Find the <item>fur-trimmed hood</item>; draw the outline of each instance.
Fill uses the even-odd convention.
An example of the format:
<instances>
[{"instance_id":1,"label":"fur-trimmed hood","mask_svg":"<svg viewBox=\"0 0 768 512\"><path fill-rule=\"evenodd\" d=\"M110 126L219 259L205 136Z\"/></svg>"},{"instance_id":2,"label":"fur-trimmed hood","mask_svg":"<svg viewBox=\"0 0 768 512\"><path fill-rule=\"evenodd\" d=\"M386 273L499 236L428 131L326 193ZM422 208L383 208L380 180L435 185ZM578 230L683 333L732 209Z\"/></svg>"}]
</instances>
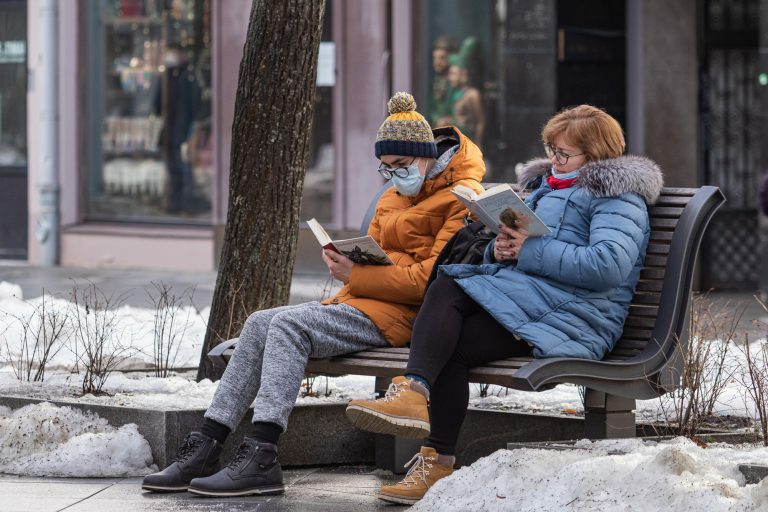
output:
<instances>
[{"instance_id":1,"label":"fur-trimmed hood","mask_svg":"<svg viewBox=\"0 0 768 512\"><path fill-rule=\"evenodd\" d=\"M647 204L654 204L660 195L663 184L663 175L659 166L651 160L640 156L628 155L610 159L587 162L580 170L576 183L596 197L614 197L626 193L635 193L641 196ZM549 175L552 165L548 159L533 159L523 164L522 170L518 174L518 183L521 188L527 188L537 178Z\"/></svg>"}]
</instances>

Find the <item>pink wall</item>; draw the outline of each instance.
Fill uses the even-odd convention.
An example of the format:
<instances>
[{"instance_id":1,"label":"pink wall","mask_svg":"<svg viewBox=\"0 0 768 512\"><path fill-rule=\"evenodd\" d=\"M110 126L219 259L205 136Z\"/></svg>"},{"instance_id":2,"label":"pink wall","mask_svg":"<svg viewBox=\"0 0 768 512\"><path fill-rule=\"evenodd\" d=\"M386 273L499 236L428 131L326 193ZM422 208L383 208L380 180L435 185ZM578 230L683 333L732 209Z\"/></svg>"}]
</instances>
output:
<instances>
[{"instance_id":1,"label":"pink wall","mask_svg":"<svg viewBox=\"0 0 768 512\"><path fill-rule=\"evenodd\" d=\"M386 114L386 103L390 96L389 79L390 55L387 48L387 3L379 0L360 0L353 2L334 0L334 35L337 45L337 83L334 94L334 140L337 166L334 203L335 227L343 229L358 229L369 203L382 181L375 171L378 164L374 152L375 135Z\"/></svg>"},{"instance_id":2,"label":"pink wall","mask_svg":"<svg viewBox=\"0 0 768 512\"><path fill-rule=\"evenodd\" d=\"M62 266L93 268L138 268L177 271L204 271L213 269L212 246L213 248L212 230L173 228L146 226L83 225L70 229L62 238Z\"/></svg>"},{"instance_id":3,"label":"pink wall","mask_svg":"<svg viewBox=\"0 0 768 512\"><path fill-rule=\"evenodd\" d=\"M225 225L228 200L228 191L233 117L240 63L246 38L251 6L251 0L216 0L213 4L213 43L214 47L213 58L214 74L213 95L216 100L214 111L214 133L218 133L217 160L217 176L218 190L214 198L214 225Z\"/></svg>"}]
</instances>

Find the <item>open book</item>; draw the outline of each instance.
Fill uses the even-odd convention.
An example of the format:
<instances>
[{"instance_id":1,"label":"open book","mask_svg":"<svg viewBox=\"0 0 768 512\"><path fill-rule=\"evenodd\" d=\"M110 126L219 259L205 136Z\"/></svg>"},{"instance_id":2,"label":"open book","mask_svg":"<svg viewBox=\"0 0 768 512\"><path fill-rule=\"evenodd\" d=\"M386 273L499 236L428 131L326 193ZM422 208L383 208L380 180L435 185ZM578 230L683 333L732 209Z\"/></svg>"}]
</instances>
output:
<instances>
[{"instance_id":1,"label":"open book","mask_svg":"<svg viewBox=\"0 0 768 512\"><path fill-rule=\"evenodd\" d=\"M536 215L514 191L508 184L502 184L493 187L479 194L470 188L463 185L457 185L451 191L470 211L477 218L496 234L500 232L498 225L503 224L509 225L513 223L522 228L527 230L531 237L541 236L552 231Z\"/></svg>"},{"instance_id":2,"label":"open book","mask_svg":"<svg viewBox=\"0 0 768 512\"><path fill-rule=\"evenodd\" d=\"M332 240L325 230L316 219L312 218L306 222L319 242L324 249L329 249L344 255L357 264L378 265L392 265L393 263L386 253L370 235L348 239L336 240Z\"/></svg>"}]
</instances>

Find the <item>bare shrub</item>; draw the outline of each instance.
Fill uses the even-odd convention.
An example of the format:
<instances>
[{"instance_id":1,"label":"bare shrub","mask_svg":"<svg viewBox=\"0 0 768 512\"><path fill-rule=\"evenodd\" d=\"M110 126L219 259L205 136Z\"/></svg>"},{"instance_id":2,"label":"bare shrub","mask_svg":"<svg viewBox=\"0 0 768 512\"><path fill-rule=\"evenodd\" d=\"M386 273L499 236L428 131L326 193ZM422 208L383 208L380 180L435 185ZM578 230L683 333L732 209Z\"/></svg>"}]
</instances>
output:
<instances>
[{"instance_id":1,"label":"bare shrub","mask_svg":"<svg viewBox=\"0 0 768 512\"><path fill-rule=\"evenodd\" d=\"M55 309L50 303L51 299L43 293L40 303L35 306L32 312L26 315L19 315L9 314L21 327L18 358L15 357L6 337L5 343L8 363L17 379L25 381L31 381L40 382L44 380L47 365L63 347L68 317L67 312Z\"/></svg>"},{"instance_id":2,"label":"bare shrub","mask_svg":"<svg viewBox=\"0 0 768 512\"><path fill-rule=\"evenodd\" d=\"M329 276L324 283L323 287L319 294L318 301L322 301L326 299L331 297L333 291L334 285L334 278L331 276Z\"/></svg>"},{"instance_id":3,"label":"bare shrub","mask_svg":"<svg viewBox=\"0 0 768 512\"><path fill-rule=\"evenodd\" d=\"M754 344L754 348L749 342L749 336L745 333L745 341L742 349L745 357L741 380L746 392L745 398L749 396L754 404L756 418L759 425L760 433L764 445L768 447L768 341L764 339ZM754 297L768 314L768 306L759 297ZM757 319L755 322L762 325L763 329L768 328L768 324Z\"/></svg>"},{"instance_id":4,"label":"bare shrub","mask_svg":"<svg viewBox=\"0 0 768 512\"><path fill-rule=\"evenodd\" d=\"M683 371L678 377L679 388L659 398L661 418L667 425L667 432L677 435L692 437L697 435L704 425L710 424L717 421L713 413L726 386L733 378L736 368L728 362L728 356L734 345L738 325L746 307L739 305L733 306L730 301L723 303L715 303L705 294L694 296L691 304L689 336L678 344L679 356L683 362Z\"/></svg>"},{"instance_id":5,"label":"bare shrub","mask_svg":"<svg viewBox=\"0 0 768 512\"><path fill-rule=\"evenodd\" d=\"M172 287L161 282L152 284L156 293L155 296L147 290L148 300L154 311L153 332L153 358L156 377L167 377L174 366L183 339L190 324L190 315L194 308L193 300L194 294L194 288L185 290L179 297L172 292ZM182 319L178 317L184 304L188 306L186 316Z\"/></svg>"},{"instance_id":6,"label":"bare shrub","mask_svg":"<svg viewBox=\"0 0 768 512\"><path fill-rule=\"evenodd\" d=\"M101 394L104 384L111 373L124 361L137 352L129 344L124 344L121 339L124 332L120 329L115 309L123 304L124 298L108 297L92 283L84 287L73 286L71 299L73 306L74 345L73 350L79 363L83 365L82 393Z\"/></svg>"}]
</instances>

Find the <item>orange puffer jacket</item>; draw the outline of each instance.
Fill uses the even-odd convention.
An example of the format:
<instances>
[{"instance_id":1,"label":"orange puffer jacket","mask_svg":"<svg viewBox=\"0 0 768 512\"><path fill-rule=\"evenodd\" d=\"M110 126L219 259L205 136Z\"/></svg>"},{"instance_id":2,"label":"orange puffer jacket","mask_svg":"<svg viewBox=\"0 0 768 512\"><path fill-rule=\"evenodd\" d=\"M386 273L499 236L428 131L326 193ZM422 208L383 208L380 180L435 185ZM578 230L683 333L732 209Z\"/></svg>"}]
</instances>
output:
<instances>
[{"instance_id":1,"label":"orange puffer jacket","mask_svg":"<svg viewBox=\"0 0 768 512\"><path fill-rule=\"evenodd\" d=\"M480 183L485 173L481 150L454 127L435 129L435 137L451 132L460 139L460 147L441 174L425 182L418 197L401 196L392 188L386 191L378 202L375 215L367 231L387 253L395 264L390 266L354 265L348 283L332 298L325 300L324 304L348 304L366 314L393 346L402 346L409 342L414 319L423 300L425 286L437 256L450 237L463 226L463 219L468 212L449 190L460 183L479 192L483 190Z\"/></svg>"}]
</instances>

